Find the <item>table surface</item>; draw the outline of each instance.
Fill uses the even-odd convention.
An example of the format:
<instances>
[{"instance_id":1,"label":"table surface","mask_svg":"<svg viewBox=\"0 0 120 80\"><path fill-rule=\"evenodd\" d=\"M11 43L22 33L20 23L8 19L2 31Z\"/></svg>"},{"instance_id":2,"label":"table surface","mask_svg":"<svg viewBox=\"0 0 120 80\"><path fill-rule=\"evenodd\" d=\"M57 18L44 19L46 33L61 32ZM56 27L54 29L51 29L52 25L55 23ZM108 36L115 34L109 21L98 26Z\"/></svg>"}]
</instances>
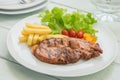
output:
<instances>
[{"instance_id":1,"label":"table surface","mask_svg":"<svg viewBox=\"0 0 120 80\"><path fill-rule=\"evenodd\" d=\"M80 9L87 12L92 12L96 10L95 6L93 6L90 2L90 0L50 0L50 3L44 8L38 11L35 11L30 13L18 15L6 15L0 14L0 80L119 80L120 68L120 50L118 51L118 55L111 65L110 65L106 68L103 70L93 74L85 76L77 77L66 77L68 78L63 77L59 77L47 75L40 73L35 72L24 67L15 61L10 55L7 48L6 41L7 36L8 32L12 27L13 25L22 19L29 16L37 13L46 9L50 9L56 6L65 8L70 9ZM120 22L114 22L108 23L104 22L105 25L107 25L107 27L111 29L111 30L115 35L117 38L117 42L120 49Z\"/></svg>"}]
</instances>

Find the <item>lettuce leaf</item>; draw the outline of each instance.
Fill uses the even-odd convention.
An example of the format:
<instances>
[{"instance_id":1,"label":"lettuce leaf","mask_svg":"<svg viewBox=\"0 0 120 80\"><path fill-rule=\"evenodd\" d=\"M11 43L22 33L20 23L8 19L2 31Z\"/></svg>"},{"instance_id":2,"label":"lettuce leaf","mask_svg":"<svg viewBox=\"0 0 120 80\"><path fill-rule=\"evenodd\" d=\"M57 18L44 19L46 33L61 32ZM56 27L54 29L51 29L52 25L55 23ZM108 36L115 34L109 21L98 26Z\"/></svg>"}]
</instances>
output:
<instances>
[{"instance_id":1,"label":"lettuce leaf","mask_svg":"<svg viewBox=\"0 0 120 80\"><path fill-rule=\"evenodd\" d=\"M97 20L94 19L96 18L93 18L91 13L89 13L85 14L81 12L78 10L71 13L68 13L66 9L55 7L51 10L46 10L45 12L41 13L40 13L38 17L42 19L41 20L42 24L46 24L48 26L52 29L52 34L58 34L62 32L60 31L64 29L68 30L73 29L76 31L83 30L85 32L95 36L95 33L98 31L96 30L92 27L95 22L96 24Z\"/></svg>"}]
</instances>

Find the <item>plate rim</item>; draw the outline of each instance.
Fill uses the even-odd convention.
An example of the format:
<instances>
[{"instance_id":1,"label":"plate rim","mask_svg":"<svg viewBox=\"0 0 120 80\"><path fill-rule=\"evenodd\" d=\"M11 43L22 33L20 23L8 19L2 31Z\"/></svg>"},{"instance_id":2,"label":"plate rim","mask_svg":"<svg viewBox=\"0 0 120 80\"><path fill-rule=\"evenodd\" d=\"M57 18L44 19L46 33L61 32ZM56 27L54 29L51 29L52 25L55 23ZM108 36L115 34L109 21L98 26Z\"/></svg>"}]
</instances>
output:
<instances>
[{"instance_id":1,"label":"plate rim","mask_svg":"<svg viewBox=\"0 0 120 80\"><path fill-rule=\"evenodd\" d=\"M114 55L110 61L108 62L110 63L108 63L97 70L95 70L91 72L84 74L80 75L82 74L76 75L66 75L56 74L52 74L44 72L38 71L35 69L31 68L31 67L26 65L26 64L23 63L25 62L19 62L22 61L16 58L18 57L16 57L11 53L14 53L15 54L13 49L9 49L12 47L10 45L12 44L10 43L9 42L10 39L9 39L11 31L13 31L11 30L15 28L14 27L17 27L15 25L17 25L20 21L18 22L14 25L15 26L8 32L7 39L7 46L10 54L18 63L23 65L25 67L29 69L37 72L42 73L49 75L55 76L66 77L74 77L83 76L95 73L100 71L106 68L107 67L113 62L117 55L118 51L118 45L116 41L117 41L117 39L114 34L110 29L106 28L104 29L108 29L106 30L110 31L110 34L111 32L113 39L114 37L115 43L116 51ZM27 18L39 15L37 14L33 15L32 15L21 20L21 21L27 19Z\"/></svg>"},{"instance_id":2,"label":"plate rim","mask_svg":"<svg viewBox=\"0 0 120 80\"><path fill-rule=\"evenodd\" d=\"M12 8L4 6L0 6L1 9L6 10L17 10L26 9L30 7L34 7L34 6L39 4L45 1L46 0L41 1L40 0L36 1L32 2L34 3L29 3L25 5L23 3L23 6L22 6L18 4L19 6L20 7L15 7L15 4ZM17 5L17 4L16 3L16 5Z\"/></svg>"},{"instance_id":3,"label":"plate rim","mask_svg":"<svg viewBox=\"0 0 120 80\"><path fill-rule=\"evenodd\" d=\"M49 2L50 1L46 0L46 2L40 6L39 5L31 8L29 9L22 10L18 11L9 11L11 12L0 11L0 15L1 14L14 15L23 14L35 11L39 10L45 7Z\"/></svg>"}]
</instances>

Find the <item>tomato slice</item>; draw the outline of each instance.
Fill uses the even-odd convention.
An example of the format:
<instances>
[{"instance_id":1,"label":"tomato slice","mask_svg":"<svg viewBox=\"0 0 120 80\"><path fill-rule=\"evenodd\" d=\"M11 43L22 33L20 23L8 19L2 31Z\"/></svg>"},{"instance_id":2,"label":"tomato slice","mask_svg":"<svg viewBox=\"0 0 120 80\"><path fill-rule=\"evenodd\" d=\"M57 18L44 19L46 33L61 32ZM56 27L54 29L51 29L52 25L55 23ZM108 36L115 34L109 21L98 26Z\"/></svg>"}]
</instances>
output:
<instances>
[{"instance_id":1,"label":"tomato slice","mask_svg":"<svg viewBox=\"0 0 120 80\"><path fill-rule=\"evenodd\" d=\"M62 32L63 35L69 36L69 32L68 31L63 29Z\"/></svg>"},{"instance_id":2,"label":"tomato slice","mask_svg":"<svg viewBox=\"0 0 120 80\"><path fill-rule=\"evenodd\" d=\"M84 32L85 31L81 30L77 33L77 38L83 38Z\"/></svg>"},{"instance_id":3,"label":"tomato slice","mask_svg":"<svg viewBox=\"0 0 120 80\"><path fill-rule=\"evenodd\" d=\"M74 30L70 30L69 32L69 36L72 37L76 37L76 32Z\"/></svg>"}]
</instances>

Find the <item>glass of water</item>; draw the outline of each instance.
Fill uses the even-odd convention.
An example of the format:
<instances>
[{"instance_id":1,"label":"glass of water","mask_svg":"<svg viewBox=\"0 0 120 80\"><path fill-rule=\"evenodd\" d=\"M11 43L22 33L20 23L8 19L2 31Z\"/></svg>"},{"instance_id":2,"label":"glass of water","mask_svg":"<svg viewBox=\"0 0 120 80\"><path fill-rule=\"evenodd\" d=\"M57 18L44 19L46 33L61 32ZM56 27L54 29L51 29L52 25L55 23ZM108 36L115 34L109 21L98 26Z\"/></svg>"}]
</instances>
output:
<instances>
[{"instance_id":1,"label":"glass of water","mask_svg":"<svg viewBox=\"0 0 120 80\"><path fill-rule=\"evenodd\" d=\"M120 21L120 15L119 17L120 9L120 0L91 0L91 1L96 7L98 11L96 12L95 13L96 18L101 21Z\"/></svg>"}]
</instances>

